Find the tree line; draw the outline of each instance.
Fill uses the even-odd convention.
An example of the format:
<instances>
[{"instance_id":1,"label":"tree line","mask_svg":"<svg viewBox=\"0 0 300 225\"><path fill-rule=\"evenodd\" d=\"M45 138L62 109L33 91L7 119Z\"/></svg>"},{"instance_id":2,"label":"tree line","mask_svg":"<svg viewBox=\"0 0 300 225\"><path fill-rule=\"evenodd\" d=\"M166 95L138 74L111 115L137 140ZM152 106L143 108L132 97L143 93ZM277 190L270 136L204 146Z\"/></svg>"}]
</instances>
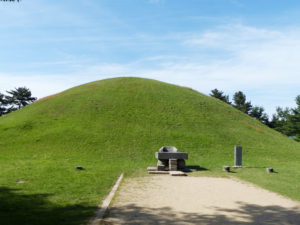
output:
<instances>
[{"instance_id":1,"label":"tree line","mask_svg":"<svg viewBox=\"0 0 300 225\"><path fill-rule=\"evenodd\" d=\"M8 95L3 95L5 94L0 93L0 116L4 115L11 112L21 108L33 102L37 99L36 97L32 97L31 91L28 88L24 87L19 87L9 91L6 91Z\"/></svg>"},{"instance_id":2,"label":"tree line","mask_svg":"<svg viewBox=\"0 0 300 225\"><path fill-rule=\"evenodd\" d=\"M236 92L233 96L233 104L229 99L229 95L226 95L221 91L217 89L213 89L209 95L220 100L232 106L254 118L258 120L264 124L300 142L300 95L297 96L295 100L296 102L296 108L287 108L277 107L276 112L271 118L266 114L264 108L260 106L253 106L251 102L246 100L246 95L241 91Z\"/></svg>"}]
</instances>

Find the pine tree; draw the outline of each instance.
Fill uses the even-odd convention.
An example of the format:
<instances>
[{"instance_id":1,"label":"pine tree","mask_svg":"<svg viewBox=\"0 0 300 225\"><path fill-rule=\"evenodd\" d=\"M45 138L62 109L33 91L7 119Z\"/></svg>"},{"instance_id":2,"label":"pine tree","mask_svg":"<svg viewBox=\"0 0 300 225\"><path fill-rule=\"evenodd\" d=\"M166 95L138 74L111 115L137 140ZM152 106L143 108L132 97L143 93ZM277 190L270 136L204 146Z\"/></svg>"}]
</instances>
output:
<instances>
[{"instance_id":1,"label":"pine tree","mask_svg":"<svg viewBox=\"0 0 300 225\"><path fill-rule=\"evenodd\" d=\"M234 103L234 107L235 107L241 111L247 114L249 114L249 113L252 108L251 102L246 102L246 97L244 93L240 91L239 91L235 93L233 97Z\"/></svg>"},{"instance_id":2,"label":"pine tree","mask_svg":"<svg viewBox=\"0 0 300 225\"><path fill-rule=\"evenodd\" d=\"M267 125L268 125L269 121L268 115L264 112L264 108L259 106L256 106L252 108L249 114L251 116L257 119L263 123Z\"/></svg>"},{"instance_id":3,"label":"pine tree","mask_svg":"<svg viewBox=\"0 0 300 225\"><path fill-rule=\"evenodd\" d=\"M214 97L215 98L220 99L220 100L229 104L231 104L230 100L229 102L229 97L228 95L224 95L224 93L215 88L216 89L211 90L210 96Z\"/></svg>"},{"instance_id":4,"label":"pine tree","mask_svg":"<svg viewBox=\"0 0 300 225\"><path fill-rule=\"evenodd\" d=\"M295 100L296 100L296 103L297 107L291 109L291 113L292 114L288 115L287 124L287 133L290 135L295 136L296 140L299 141L300 141L300 95L298 95Z\"/></svg>"},{"instance_id":5,"label":"pine tree","mask_svg":"<svg viewBox=\"0 0 300 225\"><path fill-rule=\"evenodd\" d=\"M36 97L32 97L31 91L27 88L25 87L18 87L20 88L15 88L15 90L7 91L8 94L10 94L10 96L5 96L7 103L11 105L10 111L15 111L13 110L19 109L33 102L37 99ZM16 105L17 107L17 108L15 107Z\"/></svg>"},{"instance_id":6,"label":"pine tree","mask_svg":"<svg viewBox=\"0 0 300 225\"><path fill-rule=\"evenodd\" d=\"M5 99L5 97L1 92L0 94L0 116L4 115L5 113L6 115L7 110L5 106L7 105L7 103Z\"/></svg>"}]
</instances>

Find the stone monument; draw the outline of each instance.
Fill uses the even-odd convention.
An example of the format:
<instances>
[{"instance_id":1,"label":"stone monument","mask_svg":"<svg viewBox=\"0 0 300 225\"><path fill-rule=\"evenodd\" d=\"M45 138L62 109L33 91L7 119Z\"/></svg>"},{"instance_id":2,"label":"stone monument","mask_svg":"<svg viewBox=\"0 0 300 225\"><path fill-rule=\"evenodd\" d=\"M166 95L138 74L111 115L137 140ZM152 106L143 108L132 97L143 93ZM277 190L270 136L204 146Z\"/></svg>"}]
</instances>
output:
<instances>
[{"instance_id":1,"label":"stone monument","mask_svg":"<svg viewBox=\"0 0 300 225\"><path fill-rule=\"evenodd\" d=\"M242 147L240 146L235 146L234 149L234 167L242 167Z\"/></svg>"},{"instance_id":2,"label":"stone monument","mask_svg":"<svg viewBox=\"0 0 300 225\"><path fill-rule=\"evenodd\" d=\"M155 153L155 157L158 159L157 166L157 170L160 171L165 171L167 170L172 171L183 170L185 167L185 159L188 159L188 153L180 152L179 152L177 148L173 146L164 146L160 148L158 152Z\"/></svg>"}]
</instances>

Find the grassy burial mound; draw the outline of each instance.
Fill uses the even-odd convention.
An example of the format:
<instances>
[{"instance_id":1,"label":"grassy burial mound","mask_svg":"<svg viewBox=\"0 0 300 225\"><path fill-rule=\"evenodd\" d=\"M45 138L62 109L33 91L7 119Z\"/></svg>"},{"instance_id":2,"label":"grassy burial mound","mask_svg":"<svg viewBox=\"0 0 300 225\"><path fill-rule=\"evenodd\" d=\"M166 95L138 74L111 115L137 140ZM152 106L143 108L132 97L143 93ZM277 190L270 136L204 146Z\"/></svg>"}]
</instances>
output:
<instances>
[{"instance_id":1,"label":"grassy burial mound","mask_svg":"<svg viewBox=\"0 0 300 225\"><path fill-rule=\"evenodd\" d=\"M53 96L38 101L17 111L0 118L0 172L0 214L1 224L48 224L79 224L87 220L93 213L96 207L122 171L133 176L140 171L145 171L147 166L157 164L153 153L165 145L176 146L179 150L190 153L186 164L205 168L197 174L232 176L236 176L287 196L299 201L300 177L300 144L265 126L229 105L190 89L148 79L132 78L114 78L90 83L73 88ZM226 174L221 171L222 165L233 165L233 145L243 145L243 162L248 168L235 170L236 173ZM277 173L267 174L264 167L273 167ZM74 166L82 166L84 170L76 170Z\"/></svg>"}]
</instances>

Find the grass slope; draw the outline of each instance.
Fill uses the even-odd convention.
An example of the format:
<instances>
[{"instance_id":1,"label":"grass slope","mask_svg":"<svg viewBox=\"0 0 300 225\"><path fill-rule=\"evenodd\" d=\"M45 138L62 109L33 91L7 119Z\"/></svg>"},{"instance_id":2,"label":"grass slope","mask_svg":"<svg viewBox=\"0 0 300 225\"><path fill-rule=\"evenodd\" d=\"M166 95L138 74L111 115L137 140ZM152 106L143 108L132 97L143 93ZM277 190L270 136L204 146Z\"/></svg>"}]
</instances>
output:
<instances>
[{"instance_id":1,"label":"grass slope","mask_svg":"<svg viewBox=\"0 0 300 225\"><path fill-rule=\"evenodd\" d=\"M180 150L189 153L188 165L198 165L208 170L198 172L199 175L236 176L299 201L300 177L300 144L293 141L224 103L218 100L201 94L193 90L152 80L136 78L114 78L90 83L70 89L52 97L40 100L20 110L0 118L0 200L0 224L80 224L87 221L119 175L123 170L128 175L134 175L134 171L144 171L147 166L157 164L153 154L163 145L175 146ZM251 168L241 169L229 175L221 172L222 165L233 165L233 145L242 145L244 153L244 164ZM278 173L266 174L264 167L274 167ZM78 165L83 166L84 170L80 171L73 168ZM26 183L16 183L23 179Z\"/></svg>"}]
</instances>

